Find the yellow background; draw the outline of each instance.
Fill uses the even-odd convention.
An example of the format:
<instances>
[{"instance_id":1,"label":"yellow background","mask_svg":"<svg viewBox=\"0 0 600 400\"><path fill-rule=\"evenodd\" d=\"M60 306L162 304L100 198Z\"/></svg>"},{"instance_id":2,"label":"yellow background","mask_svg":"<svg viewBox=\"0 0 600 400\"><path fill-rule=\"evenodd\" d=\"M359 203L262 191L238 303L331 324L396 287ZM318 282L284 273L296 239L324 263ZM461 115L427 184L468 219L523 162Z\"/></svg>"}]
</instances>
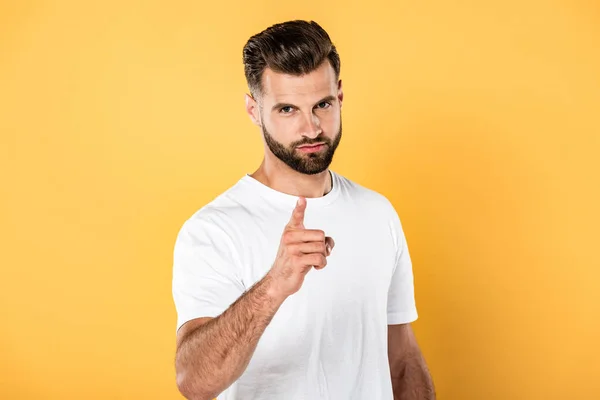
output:
<instances>
[{"instance_id":1,"label":"yellow background","mask_svg":"<svg viewBox=\"0 0 600 400\"><path fill-rule=\"evenodd\" d=\"M1 251L0 256L0 399L178 399L173 369L175 312L171 297L171 259L175 235L186 218L259 164L263 152L258 131L244 114L245 83L240 51L248 37L273 23L295 18L314 19L326 28L340 51L345 94L344 136L332 169L391 198L402 219L413 257L419 318L414 326L441 399L591 399L600 396L599 196L600 192L600 4L592 1L328 1L279 2L121 1L16 1L0 2Z\"/></svg>"}]
</instances>

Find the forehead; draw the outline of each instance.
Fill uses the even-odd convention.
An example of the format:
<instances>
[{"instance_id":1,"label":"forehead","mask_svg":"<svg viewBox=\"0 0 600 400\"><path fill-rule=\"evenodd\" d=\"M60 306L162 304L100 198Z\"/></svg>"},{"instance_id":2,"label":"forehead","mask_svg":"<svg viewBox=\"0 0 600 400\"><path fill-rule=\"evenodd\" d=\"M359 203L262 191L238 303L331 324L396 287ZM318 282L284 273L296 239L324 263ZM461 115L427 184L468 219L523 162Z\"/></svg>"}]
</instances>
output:
<instances>
[{"instance_id":1,"label":"forehead","mask_svg":"<svg viewBox=\"0 0 600 400\"><path fill-rule=\"evenodd\" d=\"M325 62L315 70L302 76L298 76L275 72L269 68L265 69L262 80L263 94L263 99L267 102L296 102L309 101L335 93L337 86L335 72L329 63Z\"/></svg>"}]
</instances>

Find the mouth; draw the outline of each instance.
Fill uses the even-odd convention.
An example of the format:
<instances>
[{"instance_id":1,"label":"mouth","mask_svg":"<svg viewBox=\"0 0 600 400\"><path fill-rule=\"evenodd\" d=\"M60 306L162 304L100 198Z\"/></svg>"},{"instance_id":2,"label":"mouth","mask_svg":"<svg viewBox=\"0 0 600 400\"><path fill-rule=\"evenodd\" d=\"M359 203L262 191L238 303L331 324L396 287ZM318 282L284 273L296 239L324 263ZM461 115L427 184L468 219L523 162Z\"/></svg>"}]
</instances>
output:
<instances>
[{"instance_id":1,"label":"mouth","mask_svg":"<svg viewBox=\"0 0 600 400\"><path fill-rule=\"evenodd\" d=\"M316 143L318 144L310 145L304 145L297 147L298 150L304 153L310 153L317 152L325 148L326 144L324 143Z\"/></svg>"}]
</instances>

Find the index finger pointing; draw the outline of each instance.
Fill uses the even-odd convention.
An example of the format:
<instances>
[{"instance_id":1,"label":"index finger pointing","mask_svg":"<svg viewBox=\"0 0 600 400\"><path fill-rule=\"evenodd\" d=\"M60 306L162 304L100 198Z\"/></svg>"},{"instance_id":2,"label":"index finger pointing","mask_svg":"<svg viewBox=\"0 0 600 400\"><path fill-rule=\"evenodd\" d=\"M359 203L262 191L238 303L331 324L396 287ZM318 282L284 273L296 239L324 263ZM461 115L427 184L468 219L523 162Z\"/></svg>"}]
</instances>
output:
<instances>
[{"instance_id":1,"label":"index finger pointing","mask_svg":"<svg viewBox=\"0 0 600 400\"><path fill-rule=\"evenodd\" d=\"M288 224L288 227L293 228L299 228L304 229L304 223L303 225L304 219L305 211L307 203L306 199L303 197L299 197L296 206L293 211L292 215Z\"/></svg>"}]
</instances>

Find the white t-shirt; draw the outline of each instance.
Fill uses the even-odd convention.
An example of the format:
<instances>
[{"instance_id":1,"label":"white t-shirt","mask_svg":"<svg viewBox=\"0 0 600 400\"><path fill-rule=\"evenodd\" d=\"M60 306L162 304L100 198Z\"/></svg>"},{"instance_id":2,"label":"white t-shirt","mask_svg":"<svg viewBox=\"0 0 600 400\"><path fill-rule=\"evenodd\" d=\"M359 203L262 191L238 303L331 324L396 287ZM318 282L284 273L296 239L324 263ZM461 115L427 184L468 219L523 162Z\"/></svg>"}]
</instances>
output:
<instances>
[{"instance_id":1,"label":"white t-shirt","mask_svg":"<svg viewBox=\"0 0 600 400\"><path fill-rule=\"evenodd\" d=\"M359 185L332 171L333 189L323 197L307 199L304 223L306 229L321 229L336 242L324 270L309 270L300 290L285 300L261 337L247 368L238 380L218 396L218 400L307 400L393 399L387 350L387 324L408 323L418 319L414 296L412 264L400 220L393 206L383 195ZM289 221L298 198L272 189L246 174L235 184L185 221L177 237L174 249L173 296L177 312L177 329L187 321L199 317L217 317L269 271L275 259L284 227Z\"/></svg>"}]
</instances>

